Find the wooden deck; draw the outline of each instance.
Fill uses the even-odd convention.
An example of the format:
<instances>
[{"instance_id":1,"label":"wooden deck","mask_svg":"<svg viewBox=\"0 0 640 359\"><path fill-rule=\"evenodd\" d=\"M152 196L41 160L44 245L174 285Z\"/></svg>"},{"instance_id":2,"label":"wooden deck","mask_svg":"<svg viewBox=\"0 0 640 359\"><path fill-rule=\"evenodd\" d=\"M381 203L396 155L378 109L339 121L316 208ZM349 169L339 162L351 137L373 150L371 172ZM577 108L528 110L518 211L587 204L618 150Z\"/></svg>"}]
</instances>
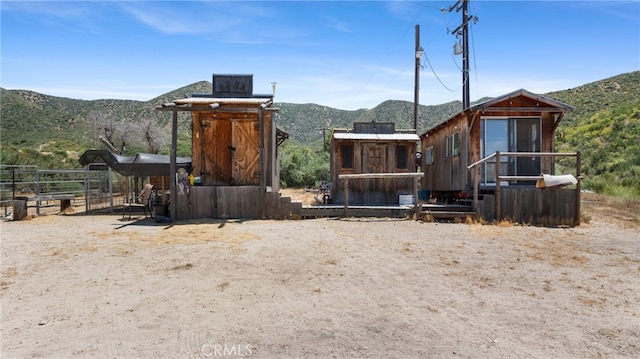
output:
<instances>
[{"instance_id":1,"label":"wooden deck","mask_svg":"<svg viewBox=\"0 0 640 359\"><path fill-rule=\"evenodd\" d=\"M347 216L352 217L386 217L401 218L413 215L414 207L412 206L359 206L353 205L355 206L349 206ZM345 217L345 209L344 205L319 205L315 206L302 206L301 218L334 217Z\"/></svg>"},{"instance_id":2,"label":"wooden deck","mask_svg":"<svg viewBox=\"0 0 640 359\"><path fill-rule=\"evenodd\" d=\"M415 210L413 205L374 206L354 205L348 207L347 217L380 217L403 218L410 218L414 216ZM449 220L469 216L476 216L470 206L462 205L448 205L426 204L420 204L419 210L422 215L418 219L422 220L425 214L436 220L445 219ZM302 206L301 215L302 218L334 217L345 217L345 209L344 205L317 205L313 206Z\"/></svg>"}]
</instances>

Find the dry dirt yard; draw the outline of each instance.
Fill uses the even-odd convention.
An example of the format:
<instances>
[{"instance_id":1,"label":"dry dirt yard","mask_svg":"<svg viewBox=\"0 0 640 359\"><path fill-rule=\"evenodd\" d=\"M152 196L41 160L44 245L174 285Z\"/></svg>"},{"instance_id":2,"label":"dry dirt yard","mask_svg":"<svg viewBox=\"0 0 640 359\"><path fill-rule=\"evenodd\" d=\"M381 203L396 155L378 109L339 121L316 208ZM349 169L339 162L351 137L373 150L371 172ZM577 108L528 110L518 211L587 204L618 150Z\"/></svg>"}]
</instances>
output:
<instances>
[{"instance_id":1,"label":"dry dirt yard","mask_svg":"<svg viewBox=\"0 0 640 359\"><path fill-rule=\"evenodd\" d=\"M364 218L287 221L226 221L206 220L157 225L150 219L121 220L120 215L43 215L22 222L1 222L1 357L174 358L250 357L261 358L317 357L478 358L631 358L640 356L640 240L638 222L615 216L598 217L598 207L591 207L591 222L575 228L543 228L526 226L432 223L409 220Z\"/></svg>"}]
</instances>

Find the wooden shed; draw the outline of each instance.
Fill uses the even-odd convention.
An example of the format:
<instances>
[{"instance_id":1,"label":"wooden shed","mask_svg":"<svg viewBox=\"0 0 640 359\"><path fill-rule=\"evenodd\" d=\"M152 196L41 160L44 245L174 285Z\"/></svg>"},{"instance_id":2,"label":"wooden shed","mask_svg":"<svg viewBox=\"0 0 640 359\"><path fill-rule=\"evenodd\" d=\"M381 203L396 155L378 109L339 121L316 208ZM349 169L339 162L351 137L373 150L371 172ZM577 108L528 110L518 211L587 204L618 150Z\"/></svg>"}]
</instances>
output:
<instances>
[{"instance_id":1,"label":"wooden shed","mask_svg":"<svg viewBox=\"0 0 640 359\"><path fill-rule=\"evenodd\" d=\"M450 203L461 199L474 200L475 210L487 219L508 219L536 224L579 224L579 184L578 191L539 189L535 187L543 174L554 175L556 170L556 158L563 156L575 157L576 170L575 175L579 178L579 153L559 154L554 152L555 131L566 112L574 109L571 105L521 89L473 106L453 116L421 135L423 179L422 188L430 192L432 197L440 202Z\"/></svg>"},{"instance_id":2,"label":"wooden shed","mask_svg":"<svg viewBox=\"0 0 640 359\"><path fill-rule=\"evenodd\" d=\"M172 191L172 217L179 220L211 217L216 218L286 218L291 211L279 195L279 155L278 146L289 136L276 127L274 116L279 110L273 107L273 95L253 95L253 75L221 75L213 74L213 88L211 93L198 93L162 106L158 110L173 111L174 123L172 151L175 150L176 112L186 111L191 113L192 143L192 169L193 183L185 191L184 174L177 174L176 189Z\"/></svg>"},{"instance_id":3,"label":"wooden shed","mask_svg":"<svg viewBox=\"0 0 640 359\"><path fill-rule=\"evenodd\" d=\"M331 194L332 202L336 204L343 204L345 200L345 181L340 180L340 175L353 174L360 174L383 173L387 174L410 173L415 171L415 156L419 139L414 129L406 130L395 130L395 123L364 122L354 123L353 129L335 129L332 135L330 147L330 166L331 180L333 184ZM414 177L390 177L388 178L361 178L348 181L348 203L356 205L399 205L400 195L414 195Z\"/></svg>"}]
</instances>

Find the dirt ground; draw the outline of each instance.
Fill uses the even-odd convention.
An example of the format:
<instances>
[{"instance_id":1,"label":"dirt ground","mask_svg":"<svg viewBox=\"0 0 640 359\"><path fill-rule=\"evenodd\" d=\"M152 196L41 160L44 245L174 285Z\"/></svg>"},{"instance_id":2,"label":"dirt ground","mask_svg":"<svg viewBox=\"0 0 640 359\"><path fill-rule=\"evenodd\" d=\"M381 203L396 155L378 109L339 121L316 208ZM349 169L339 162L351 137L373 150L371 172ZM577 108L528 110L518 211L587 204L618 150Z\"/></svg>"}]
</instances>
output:
<instances>
[{"instance_id":1,"label":"dirt ground","mask_svg":"<svg viewBox=\"0 0 640 359\"><path fill-rule=\"evenodd\" d=\"M295 221L234 221L204 220L162 225L141 217L123 221L119 215L50 214L15 222L1 221L1 357L181 358L240 357L271 358L312 357L483 358L613 358L640 357L640 228L632 213L607 213L597 204L584 204L591 222L575 228L543 228L502 223L498 225L427 223L412 220L364 218L339 219L331 218Z\"/></svg>"}]
</instances>

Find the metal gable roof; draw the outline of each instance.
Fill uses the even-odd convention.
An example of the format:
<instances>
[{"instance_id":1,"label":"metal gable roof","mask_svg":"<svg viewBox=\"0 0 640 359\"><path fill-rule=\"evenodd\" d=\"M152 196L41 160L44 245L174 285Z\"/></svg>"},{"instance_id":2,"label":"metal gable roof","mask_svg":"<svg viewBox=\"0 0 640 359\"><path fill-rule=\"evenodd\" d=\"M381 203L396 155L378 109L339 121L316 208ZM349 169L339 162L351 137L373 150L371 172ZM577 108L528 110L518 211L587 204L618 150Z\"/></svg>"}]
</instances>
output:
<instances>
[{"instance_id":1,"label":"metal gable roof","mask_svg":"<svg viewBox=\"0 0 640 359\"><path fill-rule=\"evenodd\" d=\"M520 89L509 93L486 101L475 105L470 107L469 111L474 112L472 111L482 110L492 106L493 105L506 100L522 96L530 98L539 101L566 111L572 111L574 107L560 101L541 95L536 94L531 92L524 89Z\"/></svg>"},{"instance_id":2,"label":"metal gable roof","mask_svg":"<svg viewBox=\"0 0 640 359\"><path fill-rule=\"evenodd\" d=\"M393 134L382 134L360 133L345 132L341 133L334 133L333 138L341 140L371 140L406 141L418 141L420 137L416 134L399 133Z\"/></svg>"},{"instance_id":3,"label":"metal gable roof","mask_svg":"<svg viewBox=\"0 0 640 359\"><path fill-rule=\"evenodd\" d=\"M470 113L480 111L486 111L491 110L491 107L503 101L515 98L522 96L541 102L564 112L571 111L575 108L574 107L562 102L546 96L536 94L524 89L519 89L501 96L500 96L472 106L454 115L439 123L422 133L421 136L425 136L458 117ZM530 107L531 110L535 111L537 107ZM549 110L549 106L543 110Z\"/></svg>"},{"instance_id":4,"label":"metal gable roof","mask_svg":"<svg viewBox=\"0 0 640 359\"><path fill-rule=\"evenodd\" d=\"M272 100L271 98L224 98L202 97L189 97L187 98L179 99L172 101L176 104L211 104L215 103L222 104L237 104L256 105L260 105L268 102Z\"/></svg>"}]
</instances>

